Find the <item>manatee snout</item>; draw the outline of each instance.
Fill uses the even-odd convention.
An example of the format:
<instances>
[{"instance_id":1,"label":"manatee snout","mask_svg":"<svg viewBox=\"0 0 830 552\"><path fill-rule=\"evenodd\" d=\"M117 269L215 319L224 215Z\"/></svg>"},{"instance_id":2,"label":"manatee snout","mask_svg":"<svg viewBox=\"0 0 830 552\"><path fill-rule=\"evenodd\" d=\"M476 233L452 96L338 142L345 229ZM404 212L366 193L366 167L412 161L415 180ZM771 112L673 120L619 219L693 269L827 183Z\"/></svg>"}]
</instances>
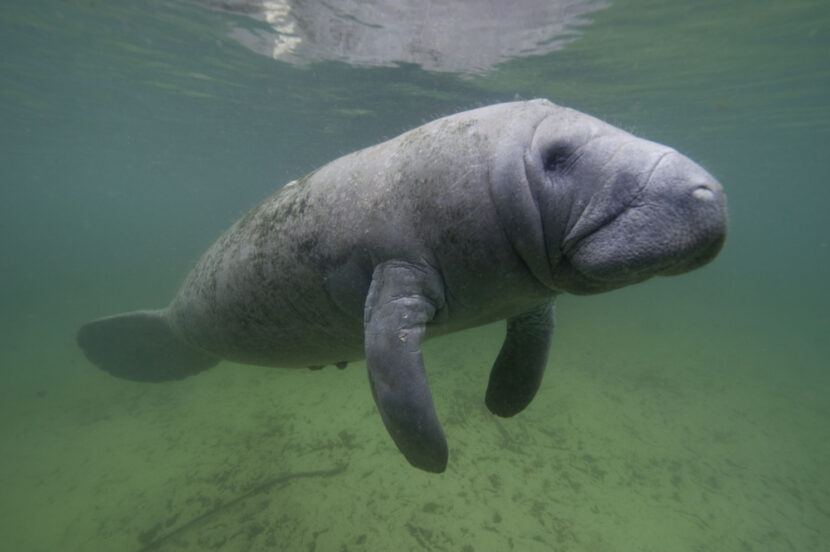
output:
<instances>
[{"instance_id":1,"label":"manatee snout","mask_svg":"<svg viewBox=\"0 0 830 552\"><path fill-rule=\"evenodd\" d=\"M654 276L682 274L704 265L714 259L725 242L727 225L726 198L721 184L704 169L680 153L649 142L645 143L663 150L651 167L645 180L635 183L630 173L617 175L620 185L607 187L609 196L625 197L617 214L570 245L560 271L567 279L568 291L579 294L599 293L648 279ZM627 188L635 185L638 191L633 196ZM616 202L608 201L600 204L607 206Z\"/></svg>"},{"instance_id":2,"label":"manatee snout","mask_svg":"<svg viewBox=\"0 0 830 552\"><path fill-rule=\"evenodd\" d=\"M665 205L665 219L657 228L666 228L666 233L659 246L667 255L666 266L659 271L657 275L675 275L690 271L706 264L715 258L724 244L727 231L726 197L722 185L703 168L683 155L674 151L662 159L653 176L653 182L648 185L646 199L654 193L654 203Z\"/></svg>"}]
</instances>

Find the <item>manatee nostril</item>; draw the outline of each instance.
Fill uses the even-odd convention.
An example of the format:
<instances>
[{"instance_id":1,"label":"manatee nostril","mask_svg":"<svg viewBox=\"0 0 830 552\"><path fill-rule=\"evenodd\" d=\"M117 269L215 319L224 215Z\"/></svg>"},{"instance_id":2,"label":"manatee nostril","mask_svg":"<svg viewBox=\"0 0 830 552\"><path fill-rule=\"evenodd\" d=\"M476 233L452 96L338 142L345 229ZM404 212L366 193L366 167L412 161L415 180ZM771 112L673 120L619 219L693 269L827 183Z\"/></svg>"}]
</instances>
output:
<instances>
[{"instance_id":1,"label":"manatee nostril","mask_svg":"<svg viewBox=\"0 0 830 552\"><path fill-rule=\"evenodd\" d=\"M722 200L722 189L720 185L717 181L706 179L701 179L694 182L692 182L693 186L691 191L694 198L703 201L712 201L716 202Z\"/></svg>"},{"instance_id":2,"label":"manatee nostril","mask_svg":"<svg viewBox=\"0 0 830 552\"><path fill-rule=\"evenodd\" d=\"M713 189L706 185L698 185L692 192L693 197L697 199L702 200L710 201L714 200L716 195Z\"/></svg>"}]
</instances>

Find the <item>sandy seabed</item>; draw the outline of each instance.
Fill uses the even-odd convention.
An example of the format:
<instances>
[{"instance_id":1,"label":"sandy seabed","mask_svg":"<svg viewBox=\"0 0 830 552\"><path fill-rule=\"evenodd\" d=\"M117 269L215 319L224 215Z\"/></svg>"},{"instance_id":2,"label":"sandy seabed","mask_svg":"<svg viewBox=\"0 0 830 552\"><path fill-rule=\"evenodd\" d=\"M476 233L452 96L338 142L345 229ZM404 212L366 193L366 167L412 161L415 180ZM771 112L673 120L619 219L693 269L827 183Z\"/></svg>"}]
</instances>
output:
<instances>
[{"instance_id":1,"label":"sandy seabed","mask_svg":"<svg viewBox=\"0 0 830 552\"><path fill-rule=\"evenodd\" d=\"M28 383L2 401L0 531L8 551L346 551L375 550L428 551L824 551L830 542L830 447L827 397L813 386L770 375L786 353L750 346L759 336L713 324L701 329L693 311L674 321L664 314L623 323L600 317L607 304L589 301L582 311L569 299L560 317L549 369L539 395L526 411L511 419L493 417L482 404L488 371L501 343L503 325L497 324L427 342L425 354L434 399L450 445L450 463L444 475L430 475L410 467L388 437L371 399L363 363L353 363L345 370L279 370L223 363L206 373L180 382L148 385L120 381L97 371L71 350L71 384Z\"/></svg>"}]
</instances>

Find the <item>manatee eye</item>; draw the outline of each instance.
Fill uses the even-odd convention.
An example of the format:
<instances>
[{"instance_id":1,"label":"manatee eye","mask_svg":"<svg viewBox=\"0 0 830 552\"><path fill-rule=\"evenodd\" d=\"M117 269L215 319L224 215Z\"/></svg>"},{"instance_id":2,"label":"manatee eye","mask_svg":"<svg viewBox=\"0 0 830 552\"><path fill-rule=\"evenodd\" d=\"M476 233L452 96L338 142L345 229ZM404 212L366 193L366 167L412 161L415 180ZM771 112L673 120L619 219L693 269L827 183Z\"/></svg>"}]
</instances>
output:
<instances>
[{"instance_id":1,"label":"manatee eye","mask_svg":"<svg viewBox=\"0 0 830 552\"><path fill-rule=\"evenodd\" d=\"M572 154L570 147L565 144L554 144L546 150L543 155L543 161L545 170L549 172L559 171L567 166Z\"/></svg>"}]
</instances>

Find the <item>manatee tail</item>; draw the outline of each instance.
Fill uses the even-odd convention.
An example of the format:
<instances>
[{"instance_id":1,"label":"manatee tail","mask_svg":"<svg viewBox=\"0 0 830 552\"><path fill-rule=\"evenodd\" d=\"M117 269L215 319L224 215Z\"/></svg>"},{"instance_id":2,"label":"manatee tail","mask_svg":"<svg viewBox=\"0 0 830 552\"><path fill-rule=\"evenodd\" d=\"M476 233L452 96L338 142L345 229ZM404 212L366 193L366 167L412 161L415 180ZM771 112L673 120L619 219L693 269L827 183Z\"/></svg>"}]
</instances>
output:
<instances>
[{"instance_id":1,"label":"manatee tail","mask_svg":"<svg viewBox=\"0 0 830 552\"><path fill-rule=\"evenodd\" d=\"M79 329L76 340L88 359L100 368L117 377L141 382L158 382L182 379L215 365L220 359L216 356L189 345L177 337L166 319L164 310L130 312L90 321Z\"/></svg>"}]
</instances>

